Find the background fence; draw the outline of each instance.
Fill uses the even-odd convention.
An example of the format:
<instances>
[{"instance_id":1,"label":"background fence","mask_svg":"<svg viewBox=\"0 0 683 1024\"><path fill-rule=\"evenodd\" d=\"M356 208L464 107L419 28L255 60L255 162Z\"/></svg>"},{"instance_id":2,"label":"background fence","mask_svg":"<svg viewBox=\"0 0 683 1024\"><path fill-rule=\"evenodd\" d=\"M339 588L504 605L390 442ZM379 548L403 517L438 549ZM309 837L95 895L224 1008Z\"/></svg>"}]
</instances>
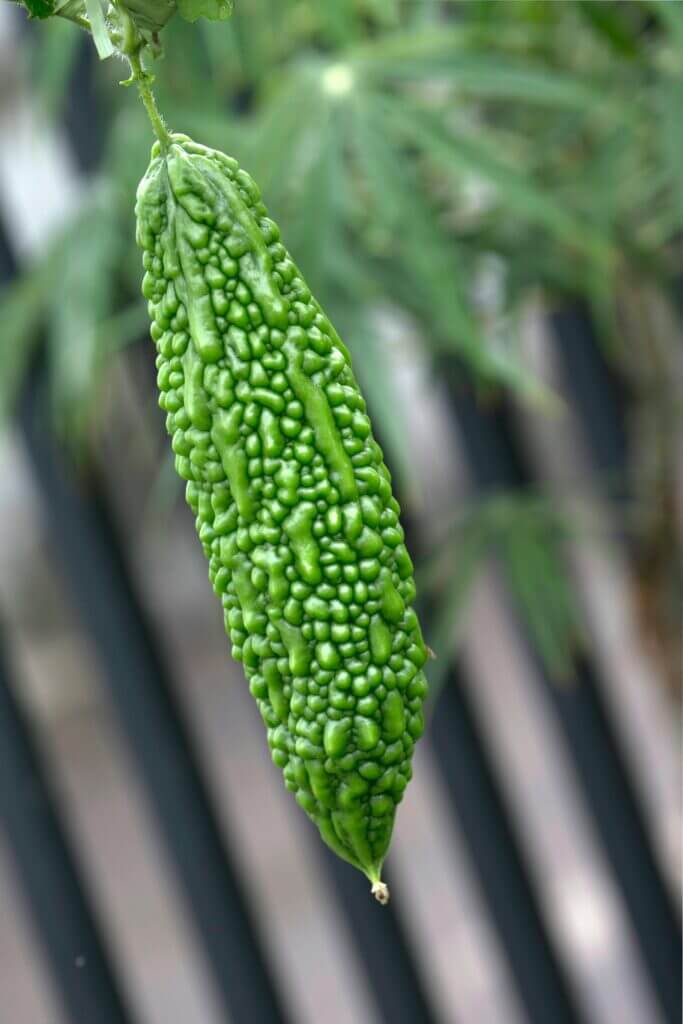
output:
<instances>
[{"instance_id":1,"label":"background fence","mask_svg":"<svg viewBox=\"0 0 683 1024\"><path fill-rule=\"evenodd\" d=\"M150 436L148 410L155 404L153 362L146 338L111 361L101 429L85 470L55 437L40 344L0 454L0 1018L8 1024L204 1024L289 1021L304 1024L455 1022L485 1024L678 1024L681 1018L680 861L681 817L677 712L637 627L628 548L616 504L603 499L602 479L624 472L628 444L623 402L580 306L551 317L532 304L523 329L529 360L566 401L566 415L550 420L513 399L482 404L453 362L445 359L435 380L406 333L396 347L396 388L414 417L407 441L422 493L431 496L407 521L410 546L418 551L453 509L480 497L535 485L562 501L579 491L596 523L592 540L568 537L566 548L573 590L590 633L571 684L552 682L513 603L508 579L493 556L478 575L460 627L461 644L433 707L386 869L395 898L386 910L374 904L356 873L328 853L290 799L268 757L261 722L227 644L188 510L150 503L150 483L165 443L160 416ZM45 123L16 68L24 28L5 4L0 19L0 274L6 283L37 253L52 225L75 205L81 184L98 164L98 101L87 39L61 124Z\"/></svg>"}]
</instances>

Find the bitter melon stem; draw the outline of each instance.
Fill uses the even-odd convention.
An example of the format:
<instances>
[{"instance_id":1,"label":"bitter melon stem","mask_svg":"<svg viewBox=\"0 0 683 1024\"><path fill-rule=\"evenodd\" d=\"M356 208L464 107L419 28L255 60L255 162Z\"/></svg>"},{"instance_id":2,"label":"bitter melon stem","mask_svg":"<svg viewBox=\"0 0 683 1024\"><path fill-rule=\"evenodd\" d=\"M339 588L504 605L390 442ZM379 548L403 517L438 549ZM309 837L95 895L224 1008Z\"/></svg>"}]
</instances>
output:
<instances>
[{"instance_id":1,"label":"bitter melon stem","mask_svg":"<svg viewBox=\"0 0 683 1024\"><path fill-rule=\"evenodd\" d=\"M139 94L147 113L153 129L158 139L163 152L167 152L171 142L170 136L159 111L150 84L148 73L143 70L139 53L128 58L131 68L131 75L137 86Z\"/></svg>"},{"instance_id":2,"label":"bitter melon stem","mask_svg":"<svg viewBox=\"0 0 683 1024\"><path fill-rule=\"evenodd\" d=\"M154 77L145 70L142 63L141 54L145 46L145 42L129 14L123 7L119 6L118 10L121 32L120 52L128 61L131 72L130 79L122 84L135 84L155 134L163 152L167 152L171 143L171 138L160 113L151 86Z\"/></svg>"}]
</instances>

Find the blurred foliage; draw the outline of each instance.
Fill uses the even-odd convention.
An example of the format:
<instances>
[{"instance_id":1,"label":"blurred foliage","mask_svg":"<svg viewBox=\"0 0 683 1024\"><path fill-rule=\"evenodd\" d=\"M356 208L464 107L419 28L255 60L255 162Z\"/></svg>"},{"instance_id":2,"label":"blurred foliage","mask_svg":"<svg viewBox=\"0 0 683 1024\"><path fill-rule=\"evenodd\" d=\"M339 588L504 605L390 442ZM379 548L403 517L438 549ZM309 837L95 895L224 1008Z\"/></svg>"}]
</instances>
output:
<instances>
[{"instance_id":1,"label":"blurred foliage","mask_svg":"<svg viewBox=\"0 0 683 1024\"><path fill-rule=\"evenodd\" d=\"M447 676L450 657L457 648L465 619L464 606L474 579L493 551L504 572L511 594L517 604L536 650L556 681L564 683L572 682L575 655L586 645L571 588L564 583L565 571L561 554L561 546L570 536L585 535L589 525L584 513L578 508L559 510L546 496L524 493L496 495L482 499L471 506L460 509L447 538L439 545L439 550L424 561L417 578L419 592L430 599L436 611L432 614L429 638L435 657L427 666L430 689L430 700L433 704Z\"/></svg>"},{"instance_id":2,"label":"blurred foliage","mask_svg":"<svg viewBox=\"0 0 683 1024\"><path fill-rule=\"evenodd\" d=\"M415 326L428 359L456 358L476 387L510 389L524 400L552 409L553 397L526 367L515 334L516 314L528 296L541 290L548 303L580 299L591 306L606 350L617 366L628 359L617 324L620 289L634 276L669 301L680 264L683 220L683 6L674 3L523 0L238 0L232 19L222 24L170 22L162 35L166 56L155 65L157 98L170 126L235 155L252 173L311 287L348 343L402 496L411 494L411 468L402 443L407 428L383 348L373 343L375 308L392 306ZM55 411L73 435L91 422L108 354L145 333L139 258L133 239L133 196L148 159L151 138L144 113L128 90L115 88L125 69L109 60L95 70L104 146L94 182L85 187L83 208L37 264L0 297L0 359L6 368L0 402L12 401L35 330L45 323ZM512 586L546 663L559 675L568 673L578 626L562 564L557 513L545 503L512 498L479 507L454 527L455 543L468 554L451 578L446 630L483 555L494 547L503 554ZM50 117L58 118L75 99L72 85L90 41L71 25L44 21L27 36L25 77Z\"/></svg>"}]
</instances>

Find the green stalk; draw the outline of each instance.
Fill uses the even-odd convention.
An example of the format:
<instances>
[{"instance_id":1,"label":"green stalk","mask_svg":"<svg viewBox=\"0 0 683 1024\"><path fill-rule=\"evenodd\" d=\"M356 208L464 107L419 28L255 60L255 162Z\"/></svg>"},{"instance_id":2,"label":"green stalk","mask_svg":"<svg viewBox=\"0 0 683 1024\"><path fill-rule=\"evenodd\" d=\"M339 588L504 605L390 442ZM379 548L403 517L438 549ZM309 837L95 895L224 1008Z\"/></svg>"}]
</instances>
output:
<instances>
[{"instance_id":1,"label":"green stalk","mask_svg":"<svg viewBox=\"0 0 683 1024\"><path fill-rule=\"evenodd\" d=\"M168 151L171 141L171 137L160 113L151 86L154 77L145 70L142 63L141 54L146 44L128 12L123 7L118 7L122 32L120 51L129 63L131 74L130 78L122 84L129 85L135 83L141 100L144 106L155 134L164 153Z\"/></svg>"},{"instance_id":2,"label":"green stalk","mask_svg":"<svg viewBox=\"0 0 683 1024\"><path fill-rule=\"evenodd\" d=\"M148 115L150 122L159 142L163 153L167 152L171 142L171 138L157 106L150 82L151 76L143 70L139 52L127 56L131 70L131 78L136 83L140 97Z\"/></svg>"}]
</instances>

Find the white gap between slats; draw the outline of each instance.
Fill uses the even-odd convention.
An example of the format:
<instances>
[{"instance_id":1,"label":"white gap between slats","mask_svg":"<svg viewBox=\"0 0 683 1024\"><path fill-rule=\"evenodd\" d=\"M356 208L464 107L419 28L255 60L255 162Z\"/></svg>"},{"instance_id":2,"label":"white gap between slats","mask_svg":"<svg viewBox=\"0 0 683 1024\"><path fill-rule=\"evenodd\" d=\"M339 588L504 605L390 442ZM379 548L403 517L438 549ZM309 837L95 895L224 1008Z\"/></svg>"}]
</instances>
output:
<instances>
[{"instance_id":1,"label":"white gap between slats","mask_svg":"<svg viewBox=\"0 0 683 1024\"><path fill-rule=\"evenodd\" d=\"M409 933L415 937L415 952L430 990L445 1020L483 1024L515 1024L526 1020L509 967L483 898L462 833L437 770L427 728L415 754L414 775L399 811L389 862L400 883L396 901ZM458 442L449 408L449 398L437 377L431 372L422 347L406 319L384 308L377 315L377 336L391 373L398 406L404 412L404 432L422 501L412 511L418 521L420 535L436 543L467 496L461 479L452 471L459 458Z\"/></svg>"},{"instance_id":2,"label":"white gap between slats","mask_svg":"<svg viewBox=\"0 0 683 1024\"><path fill-rule=\"evenodd\" d=\"M75 164L65 142L47 126L31 102L20 79L17 49L20 45L18 30L19 12L7 3L0 6L0 138L4 141L0 148L0 215L11 240L15 255L22 264L27 264L42 253L51 234L63 224L78 207L82 184L77 177Z\"/></svg>"},{"instance_id":3,"label":"white gap between slats","mask_svg":"<svg viewBox=\"0 0 683 1024\"><path fill-rule=\"evenodd\" d=\"M154 470L138 453L134 464L140 477L132 484L130 454L136 434L149 435L148 411L136 406L134 372L115 390L117 415L104 432L104 464L109 472L110 500L119 513L121 529L134 540L132 564L137 584L176 669L175 682L213 783L228 838L240 858L259 920L268 923L262 934L299 1022L317 1021L321 1004L330 1022L370 1021L369 993L356 964L343 949L348 938L342 914L310 848L320 840L284 788L279 771L270 762L264 730L244 680L242 668L231 661L219 604L208 585L206 564L193 531L190 512L183 509L180 523L151 521L140 530L140 507L131 503L144 489ZM524 1020L509 976L453 823L445 824L448 814L440 788L420 778L421 762L430 777L429 756L424 754L400 811L390 857L400 885L393 898L426 988L444 1024L454 1019L509 1024ZM315 982L309 969L316 962ZM432 463L438 475L439 458Z\"/></svg>"},{"instance_id":4,"label":"white gap between slats","mask_svg":"<svg viewBox=\"0 0 683 1024\"><path fill-rule=\"evenodd\" d=\"M3 1021L31 1024L67 1024L59 1006L57 993L53 987L52 980L43 958L43 950L33 928L30 911L24 904L18 886L13 855L4 837L0 832L0 950L0 988L2 992L2 1007Z\"/></svg>"},{"instance_id":5,"label":"white gap between slats","mask_svg":"<svg viewBox=\"0 0 683 1024\"><path fill-rule=\"evenodd\" d=\"M324 1004L328 1021L373 1021L373 1013L338 912L298 824L298 813L269 762L264 737L238 667L229 661L218 608L211 596L201 557L166 538L143 536L135 559L162 636L173 639L179 686L220 801L225 827L242 860L255 904L268 923L264 929L282 982L301 1022L317 1020ZM477 592L465 643L472 697L507 794L555 942L564 952L576 990L596 1022L655 1022L657 1018L620 903L587 822L565 748L510 626L495 576L488 575ZM456 821L444 809L445 798L434 781L427 739L416 761L416 777L400 812L392 861L401 892L394 894L400 912L406 915L423 975L428 979L443 1020L485 1020L502 1024L523 1019L507 969L467 864ZM28 261L73 201L78 187L64 147L42 127L38 132L29 105L12 103L12 111L20 110L19 123L9 125L5 108L0 108L0 131L14 143L0 152L0 204L18 252ZM443 452L462 494L467 494L462 467L449 449L443 420L434 410L435 381L421 381L421 397L415 401L415 368L408 359L401 376L411 400L405 404L432 425L426 435L416 420L411 440L432 505L450 501L455 490L444 487ZM194 620L178 592L178 580L196 595L192 577L202 577ZM44 204L39 204L32 181L36 162L45 176ZM9 12L0 8L0 41L8 39ZM179 622L188 623L187 648L176 631ZM102 726L92 725L92 748L101 742ZM425 865L442 884L425 886ZM84 812L83 835L97 820ZM490 645L491 625L501 638L498 645ZM331 1015L343 992L341 1016ZM183 527L186 543L197 543ZM189 1014L184 1020L210 1020Z\"/></svg>"},{"instance_id":6,"label":"white gap between slats","mask_svg":"<svg viewBox=\"0 0 683 1024\"><path fill-rule=\"evenodd\" d=\"M593 1024L656 1024L660 1018L646 973L637 952L630 922L589 819L567 745L513 622L496 568L492 564L478 577L464 623L459 625L465 666L464 681L510 813L551 936L565 966L578 1001ZM438 539L447 521L457 513L457 503L473 496L458 431L445 417L435 418L425 389L435 398L441 387L432 376L421 393L416 393L412 383L421 374L409 369L406 353L394 361L396 381L407 420L407 432L418 471L428 466L435 476L421 479L423 493L430 494L431 518L423 527ZM413 360L419 364L419 353L415 346ZM436 468L437 451L444 456Z\"/></svg>"},{"instance_id":7,"label":"white gap between slats","mask_svg":"<svg viewBox=\"0 0 683 1024\"><path fill-rule=\"evenodd\" d=\"M262 728L256 717L239 668L229 661L218 609L208 613L215 621L215 672L201 672L203 695L195 682L197 658L181 645L176 661L187 670L179 672L181 688L194 686L185 696L188 713L200 735L205 758L222 798L221 808L233 845L244 847L242 855L253 896L268 927L264 931L297 1020L317 1022L323 1004L330 1024L372 1023L374 1017L369 994L349 949L350 944L338 909L301 834L298 812L270 764ZM409 827L410 809L406 810L406 825L399 823L393 856L412 911L407 920L423 975L428 979L444 1023L454 1018L515 1024L522 1019L495 937L480 905L464 859L451 849L455 826L438 828L444 813L431 784L415 783L422 791L417 816L426 862L439 864L443 884L432 889L433 899L424 898L423 858L413 856L415 838ZM25 262L39 254L49 235L75 207L79 186L66 145L38 119L24 94L0 109L0 127L16 141L0 155L0 203L16 251ZM70 798L81 803L77 816L89 856L103 857L88 829L96 824L87 794L77 797L70 778ZM158 611L161 630L168 637L171 608L164 608L163 596L173 594L174 586L154 587L152 609ZM149 537L142 579L152 586L153 567L169 563L166 546L153 554ZM8 10L0 10L0 38L11 56L13 23ZM129 945L134 936L121 936L121 955L128 974L132 970ZM192 555L208 603L211 599L207 578ZM119 895L118 927L123 928L127 901ZM98 773L116 771L111 752ZM250 767L243 772L234 752L239 751ZM199 646L205 652L211 645L200 631ZM209 1017L190 1014L185 1019L208 1021ZM96 887L105 883L106 871L101 871ZM42 184L36 185L35 168L39 167ZM453 972L453 957L464 966ZM94 737L104 726L92 723ZM132 459L135 447L125 446ZM238 814L226 813L228 803Z\"/></svg>"},{"instance_id":8,"label":"white gap between slats","mask_svg":"<svg viewBox=\"0 0 683 1024\"><path fill-rule=\"evenodd\" d=\"M680 902L683 824L680 761L680 721L676 720L655 667L643 645L632 601L632 585L625 559L613 538L615 528L592 472L585 434L569 401L568 391L540 306L532 304L527 313L524 334L526 358L539 377L555 389L567 402L566 414L555 420L540 420L527 409L518 410L525 443L539 475L560 506L580 513L585 510L592 535L568 544L570 566L588 630L599 683L651 835L660 866L677 906Z\"/></svg>"},{"instance_id":9,"label":"white gap between slats","mask_svg":"<svg viewBox=\"0 0 683 1024\"><path fill-rule=\"evenodd\" d=\"M133 452L136 437L150 436L149 415L161 416L157 409L141 408L134 371L128 372L122 361L123 384L114 386L111 400L117 414L103 432L103 465L109 475L110 500L133 550L132 565L138 587L176 668L175 682L211 779L228 838L238 856L260 921L282 989L300 1021L316 1021L322 1004L330 1021L371 1021L370 996L354 957L350 957L344 920L302 830L307 829L312 843L319 841L283 786L279 771L271 765L262 725L247 689L242 670L229 657L220 608L207 580L207 567L192 528L190 511L183 511L180 527L174 522L140 524L141 511L135 495L143 494L158 466L149 463L150 453ZM442 824L446 812L437 791L415 779L411 785L421 797L417 816L400 808L391 857L402 881L393 901L405 920L406 935L428 992L442 1021L479 1019L496 1024L515 1024L523 1019L509 975L461 848L450 846L455 832ZM425 887L425 877L431 865L439 865L442 885ZM413 361L406 369L420 388L430 386ZM436 452L431 462L433 479L443 479L442 454ZM435 402L433 411L435 424L445 411ZM316 963L315 984L310 977L312 962Z\"/></svg>"},{"instance_id":10,"label":"white gap between slats","mask_svg":"<svg viewBox=\"0 0 683 1024\"><path fill-rule=\"evenodd\" d=\"M414 775L400 809L389 859L397 908L406 928L414 939L414 956L419 955L426 987L443 1022L455 1020L460 1024L522 1024L527 1018L521 1006L487 911L483 907L481 893L462 834L452 813L448 796L436 766L427 735L414 754Z\"/></svg>"},{"instance_id":11,"label":"white gap between slats","mask_svg":"<svg viewBox=\"0 0 683 1024\"><path fill-rule=\"evenodd\" d=\"M169 870L136 787L127 754L91 665L79 662L84 653L80 636L72 652L79 667L70 666L89 695L87 710L80 709L60 727L41 718L39 704L32 706L56 782L63 795L66 824L78 851L121 976L143 1024L185 1024L189 1020L210 1024L226 1018L217 1014L212 982L185 909L169 876ZM23 265L39 258L50 238L75 209L85 184L77 177L66 143L37 113L19 76L17 56L17 12L5 4L0 5L0 136L13 142L0 148L0 213L15 253ZM6 490L0 497L0 520L11 549L0 553L3 568L0 584L13 578L5 569L8 558L23 548L25 559L14 563L15 578L21 579L30 565L44 558L37 545L41 530L35 514L41 504L34 492L28 500L8 503ZM17 629L19 655L25 653L33 677L32 694L68 688L75 678L58 677L48 652L41 660L41 633L22 638L18 623L12 621L13 593L3 594L4 615ZM18 446L5 442L0 480L15 483L26 471ZM147 928L153 923L157 948L150 954L150 939ZM99 778L104 790L92 790L91 779ZM0 964L0 987L4 991L6 981ZM116 822L121 830L106 831ZM166 986L160 993L160 977Z\"/></svg>"},{"instance_id":12,"label":"white gap between slats","mask_svg":"<svg viewBox=\"0 0 683 1024\"><path fill-rule=\"evenodd\" d=\"M545 913L546 923L573 983L576 996L592 1024L653 1024L660 1020L648 979L638 953L632 928L599 842L590 823L566 742L554 718L549 701L544 697L535 668L521 646L501 592L499 572L491 565L476 583L463 638L464 682L478 715L487 746L498 771L499 784L506 795L514 826Z\"/></svg>"},{"instance_id":13,"label":"white gap between slats","mask_svg":"<svg viewBox=\"0 0 683 1024\"><path fill-rule=\"evenodd\" d=\"M82 716L76 731L89 758L87 771L57 734L48 737L62 759L56 770L64 776L68 815L73 817L98 899L102 902L125 975L148 1024L218 1020L210 1004L211 986L188 921L167 921L177 894L160 882L159 852L143 847L153 837L138 834L150 830L141 809L137 819L126 802L126 788L134 783L123 748L113 751L115 727L94 717L88 725ZM318 1020L320 1006L330 1007L330 1022L348 1024L360 1020L373 1024L376 1016L360 972L353 970L349 943L323 879L319 877L297 834L287 862L295 867L299 887L281 886L275 862L264 863L258 849L279 847L272 837L288 836L276 823L279 817L263 786L244 787L244 778L254 778L256 773L241 774L237 761L222 762L215 773L223 780L230 774L250 799L235 817L260 826L258 841L250 843L246 857L262 926L297 1020ZM38 258L50 236L74 211L82 184L78 179L67 147L50 126L40 121L25 92L9 74L15 46L13 12L0 8L0 41L6 56L2 74L14 88L5 90L0 111L0 132L14 143L0 152L0 209L14 249L23 263ZM213 750L230 750L228 726L238 725L233 747L238 750L238 739L256 732L253 727L244 731L245 718L226 702L217 718L213 701L201 707L203 694L192 689L188 711L191 722L200 717L206 726L219 721L227 726L211 736ZM117 889L117 847L126 835L126 853L136 860L136 900L130 900ZM150 973L155 946L169 954L176 968L168 971L166 991L161 998L159 980ZM240 669L230 663L227 641L221 629L222 659L213 677L220 680L220 693L226 692L223 670L236 676L233 691L244 684ZM134 909L154 905L150 918L159 928L140 945L140 923ZM94 800L86 780L98 776L108 781L107 799ZM119 826L106 843L101 841L108 809ZM270 764L264 734L259 730L259 750L265 770ZM188 683L196 673L197 658L185 662ZM182 948L169 951L167 935L177 935ZM292 895L298 891L307 913L301 915ZM279 930L274 928L272 913L279 897ZM187 983L191 976L193 1008L188 1005ZM167 553L156 550L161 562L167 562ZM205 574L202 589L211 594ZM232 818L227 831L235 832Z\"/></svg>"},{"instance_id":14,"label":"white gap between slats","mask_svg":"<svg viewBox=\"0 0 683 1024\"><path fill-rule=\"evenodd\" d=\"M112 955L113 965L141 1024L182 1024L194 1020L207 1024L223 1023L216 996L164 852L151 825L149 813L86 641L76 622L44 541L44 512L19 447L6 439L0 449L0 533L8 542L0 547L0 616L11 629L18 696L30 718L44 756L62 822L106 944ZM5 988L5 966L0 961L0 990ZM17 1017L33 1023L33 1017Z\"/></svg>"},{"instance_id":15,"label":"white gap between slats","mask_svg":"<svg viewBox=\"0 0 683 1024\"><path fill-rule=\"evenodd\" d=\"M112 392L118 413L103 432L102 465L111 504L123 535L129 538L129 567L173 674L173 683L196 742L227 843L237 860L256 926L277 976L279 990L296 1024L318 1024L321 1005L330 1024L353 1024L359 1020L373 1024L379 1019L340 907L311 847L318 839L282 782L281 771L272 764L263 726L240 666L232 660L220 604L208 582L206 562L195 534L190 510L184 508L144 517L140 503L158 467L138 451L134 459L129 458L136 436L150 436L150 414L162 416L158 409L141 408L136 391L135 373L129 372L125 353L117 370L112 370ZM148 358L155 358L151 341Z\"/></svg>"}]
</instances>

